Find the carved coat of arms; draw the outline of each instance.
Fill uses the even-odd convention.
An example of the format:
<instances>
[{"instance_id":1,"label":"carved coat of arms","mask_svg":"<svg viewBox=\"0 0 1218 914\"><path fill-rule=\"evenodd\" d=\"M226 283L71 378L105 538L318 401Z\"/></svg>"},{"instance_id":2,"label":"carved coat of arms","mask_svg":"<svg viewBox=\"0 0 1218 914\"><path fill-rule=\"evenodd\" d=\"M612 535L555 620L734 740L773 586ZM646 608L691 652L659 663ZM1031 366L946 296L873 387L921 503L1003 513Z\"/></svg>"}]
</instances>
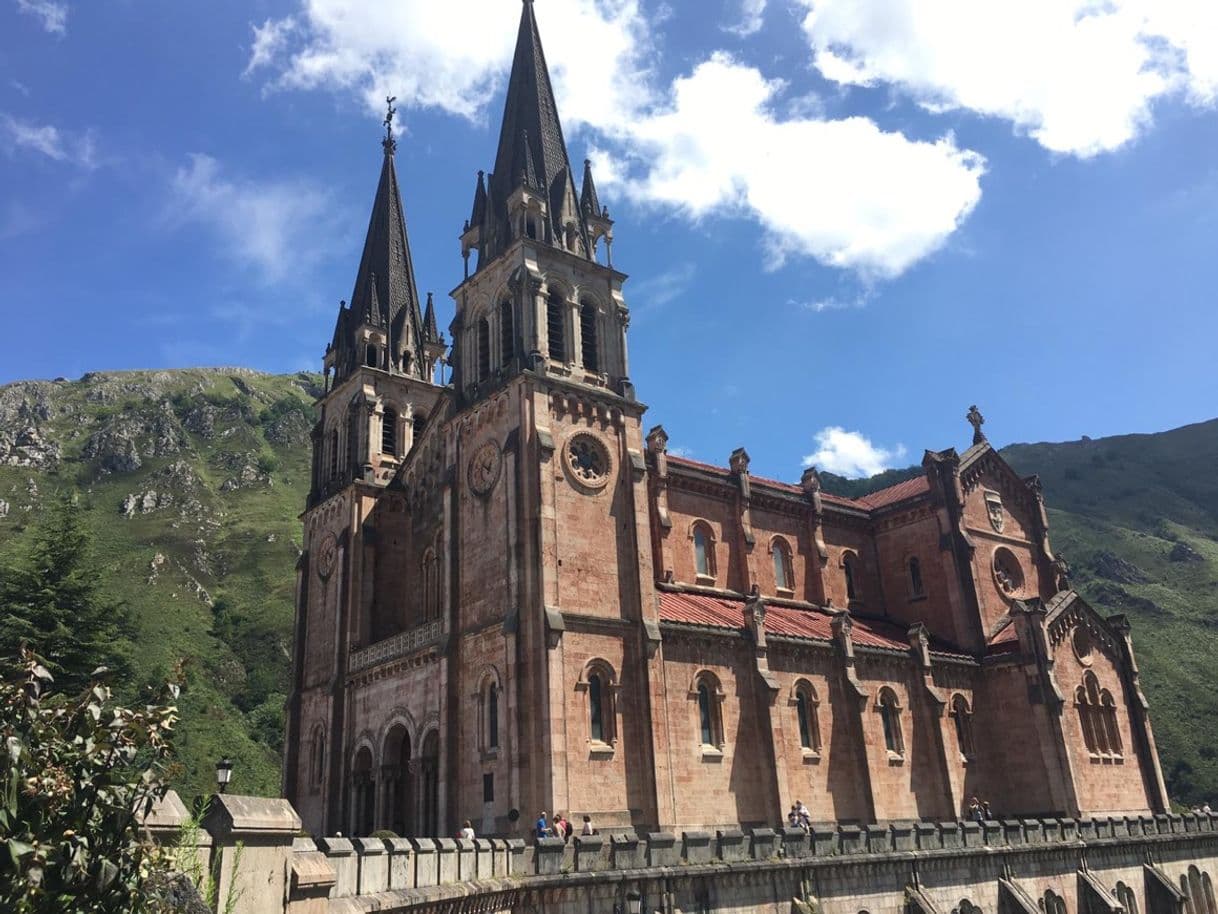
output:
<instances>
[{"instance_id":1,"label":"carved coat of arms","mask_svg":"<svg viewBox=\"0 0 1218 914\"><path fill-rule=\"evenodd\" d=\"M988 519L995 532L1002 533L1005 525L1005 517L1001 497L997 492L985 492L985 497Z\"/></svg>"}]
</instances>

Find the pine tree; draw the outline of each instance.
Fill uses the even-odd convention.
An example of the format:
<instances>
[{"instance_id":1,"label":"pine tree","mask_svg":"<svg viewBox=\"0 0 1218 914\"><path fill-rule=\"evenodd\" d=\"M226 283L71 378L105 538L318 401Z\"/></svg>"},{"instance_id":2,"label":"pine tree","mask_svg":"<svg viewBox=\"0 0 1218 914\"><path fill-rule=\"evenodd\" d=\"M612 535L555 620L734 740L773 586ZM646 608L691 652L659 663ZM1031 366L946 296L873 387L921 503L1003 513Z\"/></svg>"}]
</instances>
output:
<instances>
[{"instance_id":1,"label":"pine tree","mask_svg":"<svg viewBox=\"0 0 1218 914\"><path fill-rule=\"evenodd\" d=\"M73 498L65 496L57 500L35 531L28 555L0 575L0 656L15 656L24 641L46 660L55 677L58 688L69 693L85 686L96 668L103 665L120 674L128 670L124 651L125 617L121 606L105 599L98 585L99 573L92 560L90 535L83 523L79 506Z\"/></svg>"}]
</instances>

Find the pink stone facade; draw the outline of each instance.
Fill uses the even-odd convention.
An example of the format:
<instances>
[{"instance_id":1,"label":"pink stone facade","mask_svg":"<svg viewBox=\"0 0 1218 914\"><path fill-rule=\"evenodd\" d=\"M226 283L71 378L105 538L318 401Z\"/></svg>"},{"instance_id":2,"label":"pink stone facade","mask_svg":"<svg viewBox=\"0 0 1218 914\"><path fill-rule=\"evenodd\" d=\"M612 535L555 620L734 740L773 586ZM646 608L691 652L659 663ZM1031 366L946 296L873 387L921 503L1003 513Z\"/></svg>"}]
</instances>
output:
<instances>
[{"instance_id":1,"label":"pink stone facade","mask_svg":"<svg viewBox=\"0 0 1218 914\"><path fill-rule=\"evenodd\" d=\"M743 448L718 467L671 456L663 427L649 429L627 370L625 277L607 262L613 230L586 169L579 199L562 142L529 148L536 131L562 138L544 86L516 75L542 60L531 4L525 4L503 130L534 122L518 144L501 140L499 161L524 161L518 186L479 177L473 215L462 237L466 276L456 290L451 349L435 331L430 302L418 342L402 322L416 298L409 259L379 267L402 279L399 311L380 304L374 278L365 311L340 313L315 435L313 489L305 513L284 781L286 794L312 833L452 835L467 818L481 835L527 836L539 811L591 816L598 827L681 830L782 822L792 803L803 802L816 820L872 822L961 818L974 795L990 802L997 816L1116 816L1167 811L1167 799L1126 621L1101 617L1073 591L1050 544L1039 481L1017 476L976 428L972 447L926 453L922 476L855 501L823 493L812 469L796 485L753 477ZM401 213L390 143L365 255ZM446 352L453 378L437 384L436 361Z\"/></svg>"}]
</instances>

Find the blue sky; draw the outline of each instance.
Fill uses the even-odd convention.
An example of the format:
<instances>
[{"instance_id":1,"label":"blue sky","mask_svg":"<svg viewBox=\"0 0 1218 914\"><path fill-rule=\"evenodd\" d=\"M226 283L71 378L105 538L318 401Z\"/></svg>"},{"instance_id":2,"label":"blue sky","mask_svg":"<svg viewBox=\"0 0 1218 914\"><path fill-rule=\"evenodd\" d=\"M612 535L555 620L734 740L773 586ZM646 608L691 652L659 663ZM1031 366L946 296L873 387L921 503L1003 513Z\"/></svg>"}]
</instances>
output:
<instances>
[{"instance_id":1,"label":"blue sky","mask_svg":"<svg viewBox=\"0 0 1218 914\"><path fill-rule=\"evenodd\" d=\"M615 219L614 265L629 274L631 372L649 415L684 453L716 463L744 444L757 473L795 480L806 460L851 475L918 461L923 449L967 445L966 407L979 403L995 443L1153 431L1214 417L1218 198L1218 5L1209 0L934 0L537 0L536 8L573 160L593 158L602 199ZM0 299L5 329L0 382L109 369L239 364L274 372L318 367L339 300L349 297L380 163L379 125L385 93L397 94L402 128L397 157L420 285L435 292L446 324L462 266L457 236L469 211L476 169L491 167L519 7L515 1L188 0L0 0Z\"/></svg>"}]
</instances>

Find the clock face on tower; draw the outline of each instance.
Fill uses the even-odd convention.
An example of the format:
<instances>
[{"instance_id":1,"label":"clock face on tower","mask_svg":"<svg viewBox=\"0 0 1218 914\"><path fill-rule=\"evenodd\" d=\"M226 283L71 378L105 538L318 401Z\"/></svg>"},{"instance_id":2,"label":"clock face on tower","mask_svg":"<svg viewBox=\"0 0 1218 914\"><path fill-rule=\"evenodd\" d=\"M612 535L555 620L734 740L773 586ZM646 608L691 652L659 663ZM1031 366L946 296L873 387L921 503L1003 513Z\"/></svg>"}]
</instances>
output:
<instances>
[{"instance_id":1,"label":"clock face on tower","mask_svg":"<svg viewBox=\"0 0 1218 914\"><path fill-rule=\"evenodd\" d=\"M472 490L475 494L482 496L489 494L494 487L500 475L502 459L500 448L496 442L490 441L481 445L474 453L469 466L469 483Z\"/></svg>"},{"instance_id":2,"label":"clock face on tower","mask_svg":"<svg viewBox=\"0 0 1218 914\"><path fill-rule=\"evenodd\" d=\"M337 556L337 542L333 534L328 534L322 542L318 550L318 558L317 567L319 576L323 579L328 579L335 567Z\"/></svg>"}]
</instances>

